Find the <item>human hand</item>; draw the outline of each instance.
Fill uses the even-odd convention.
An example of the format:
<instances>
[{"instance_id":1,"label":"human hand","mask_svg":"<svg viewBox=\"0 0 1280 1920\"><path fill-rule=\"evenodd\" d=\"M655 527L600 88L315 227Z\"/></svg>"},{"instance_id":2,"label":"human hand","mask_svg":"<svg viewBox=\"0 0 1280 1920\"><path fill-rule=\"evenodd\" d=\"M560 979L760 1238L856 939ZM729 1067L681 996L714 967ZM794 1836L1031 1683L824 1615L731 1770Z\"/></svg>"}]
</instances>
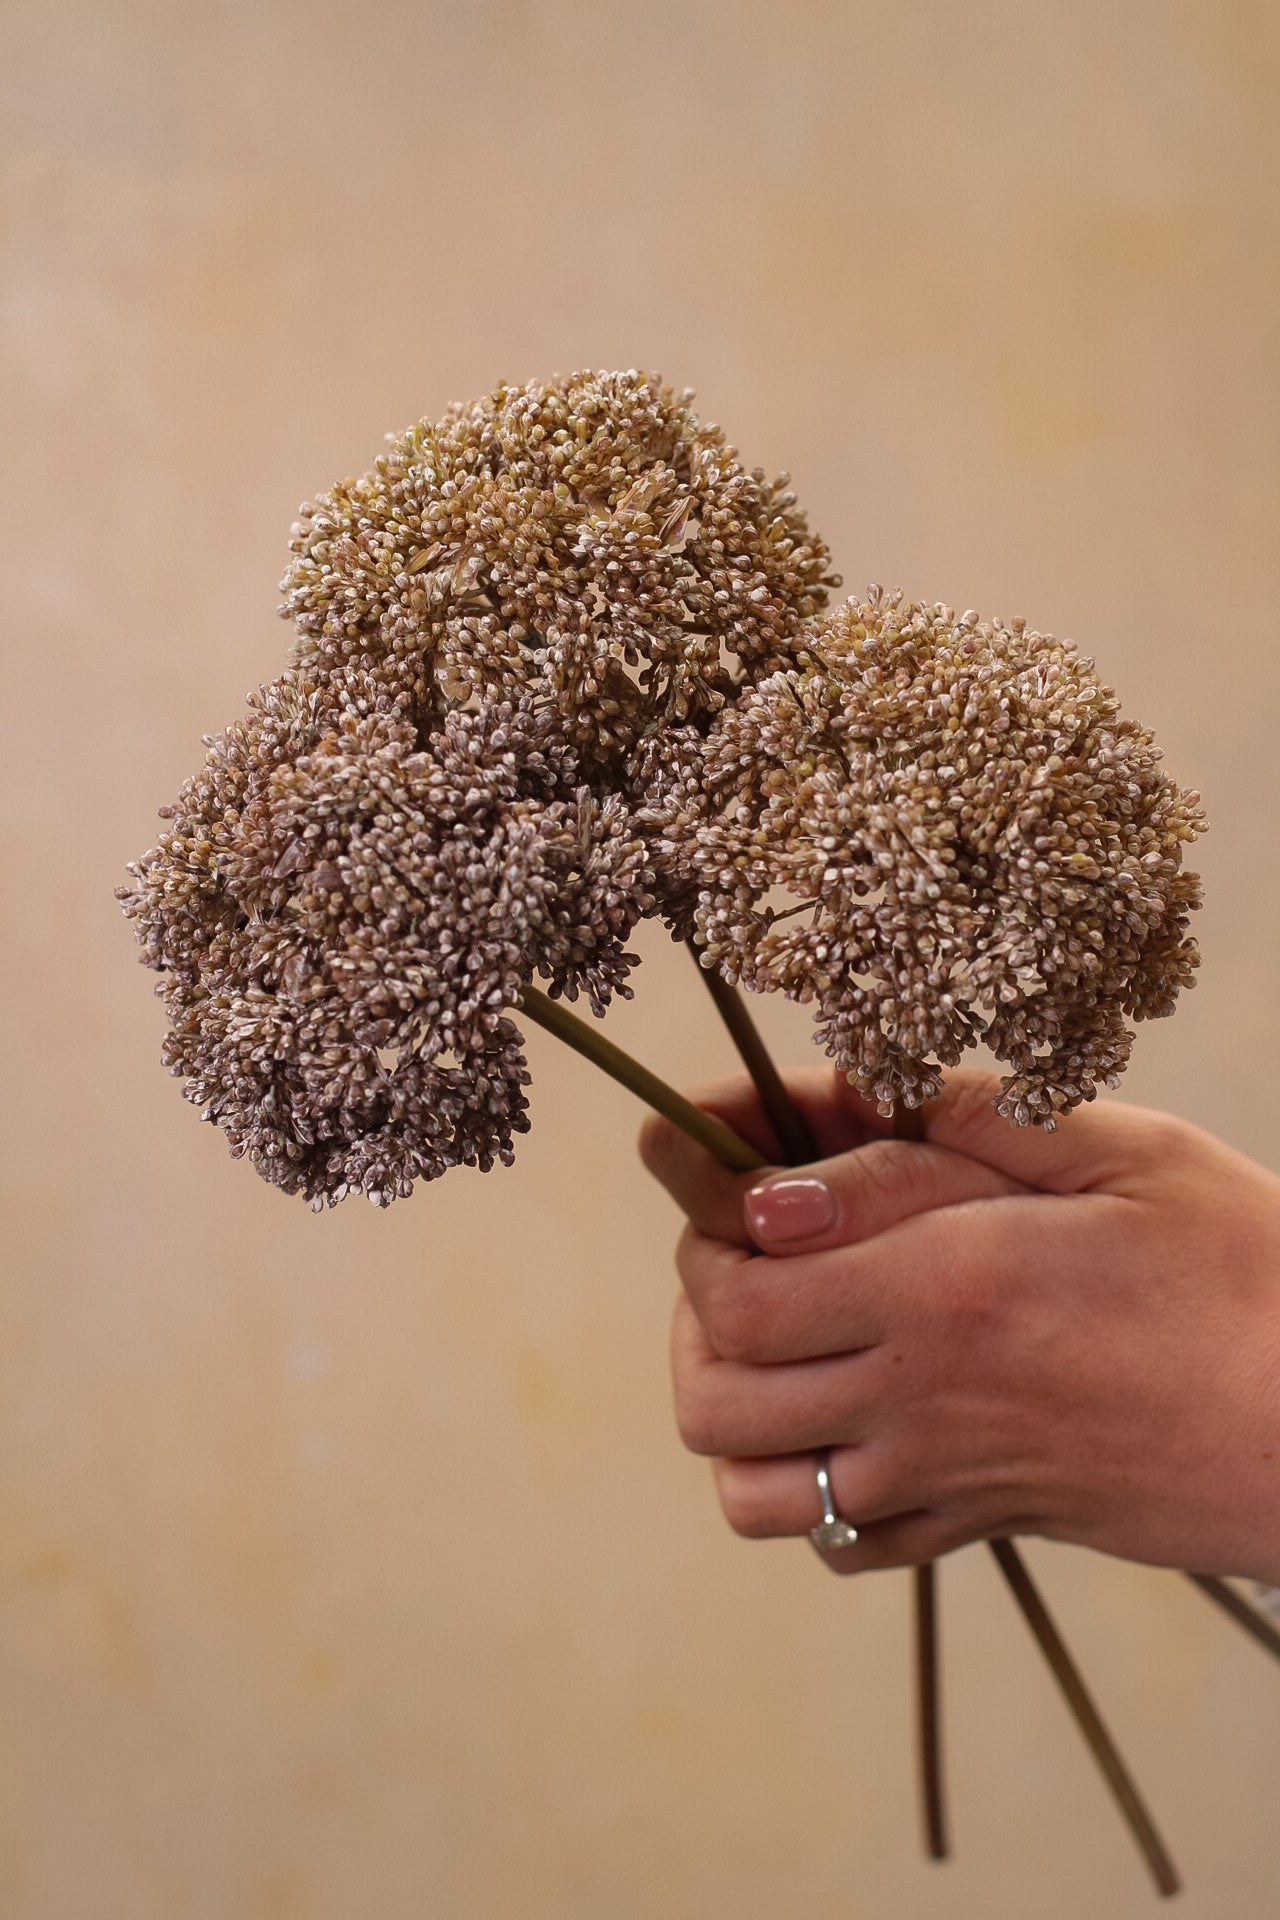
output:
<instances>
[{"instance_id":1,"label":"human hand","mask_svg":"<svg viewBox=\"0 0 1280 1920\"><path fill-rule=\"evenodd\" d=\"M713 1456L721 1504L733 1528L749 1537L806 1534L819 1518L813 1450L829 1446L836 1506L861 1529L856 1546L823 1555L838 1572L923 1562L977 1538L1026 1533L1075 1542L1123 1557L1280 1583L1280 1179L1196 1128L1158 1112L1110 1103L1073 1112L1053 1135L1011 1127L991 1110L994 1076L957 1072L926 1113L926 1143L904 1142L839 1079L818 1070L790 1083L827 1158L801 1171L732 1176L665 1120L647 1123L641 1154L689 1217L676 1257L682 1285L672 1336L677 1417L687 1446ZM765 1152L776 1150L745 1079L698 1099Z\"/></svg>"}]
</instances>

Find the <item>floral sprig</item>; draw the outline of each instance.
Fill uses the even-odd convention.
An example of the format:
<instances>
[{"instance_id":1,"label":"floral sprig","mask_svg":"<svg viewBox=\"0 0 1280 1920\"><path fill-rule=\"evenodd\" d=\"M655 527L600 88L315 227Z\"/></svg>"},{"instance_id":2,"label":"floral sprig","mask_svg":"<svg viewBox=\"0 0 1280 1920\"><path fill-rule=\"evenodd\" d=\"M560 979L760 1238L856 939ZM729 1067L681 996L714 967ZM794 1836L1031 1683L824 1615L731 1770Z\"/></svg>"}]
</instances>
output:
<instances>
[{"instance_id":1,"label":"floral sprig","mask_svg":"<svg viewBox=\"0 0 1280 1920\"><path fill-rule=\"evenodd\" d=\"M770 483L761 469L745 470L718 426L697 419L687 391L677 394L656 375L594 372L507 388L394 436L373 469L300 509L281 611L298 629L298 661L314 672L354 668L412 696L421 714L474 697L543 698L600 768L654 725L715 712L752 664L784 654L801 622L825 606L834 577L826 544L811 533L784 476Z\"/></svg>"},{"instance_id":2,"label":"floral sprig","mask_svg":"<svg viewBox=\"0 0 1280 1920\"><path fill-rule=\"evenodd\" d=\"M164 1058L190 1098L267 1180L320 1209L360 1192L380 1207L455 1166L507 1164L528 1121L522 1021L542 1024L685 1128L725 1165L745 1172L762 1156L557 1003L584 995L596 1017L629 988L635 924L654 915L695 947L788 1159L816 1151L734 989L780 992L815 1009L815 1036L844 1073L912 1138L946 1068L981 1039L1009 1066L996 1106L1012 1123L1046 1128L1124 1070L1135 1021L1169 1013L1198 963L1188 926L1200 889L1182 854L1205 825L1196 796L1166 776L1150 733L1129 719L1074 645L1026 627L881 592L829 611L830 558L782 476L771 483L658 377L631 370L507 386L394 437L372 470L300 509L280 610L297 629L293 663L217 738L119 895L167 1007ZM1162 1892L1177 1888L1173 1865L1012 1543L991 1546ZM932 1568L916 1570L921 1752L931 1850L944 1852ZM1220 1581L1196 1578L1276 1653L1280 1637Z\"/></svg>"},{"instance_id":3,"label":"floral sprig","mask_svg":"<svg viewBox=\"0 0 1280 1920\"><path fill-rule=\"evenodd\" d=\"M137 930L145 962L166 974L166 1061L187 1095L269 1181L320 1206L359 1191L381 1205L454 1166L510 1163L514 1134L527 1128L522 1036L507 1013L536 975L570 1000L583 992L600 1015L636 960L623 945L638 919L654 906L646 848L620 795L598 796L581 783L574 751L526 701L451 712L421 741L406 698L349 674L318 683L297 672L262 690L241 722L211 744L205 766L167 812L172 825L119 895Z\"/></svg>"},{"instance_id":4,"label":"floral sprig","mask_svg":"<svg viewBox=\"0 0 1280 1920\"><path fill-rule=\"evenodd\" d=\"M320 1205L360 1191L380 1205L455 1165L507 1163L526 1120L527 1069L513 1012L535 980L602 1013L635 961L624 945L638 919L658 913L726 980L813 1004L818 1043L884 1112L927 1101L965 1048L982 1039L1009 1067L997 1105L1012 1122L1046 1127L1123 1071L1135 1020L1169 1012L1198 961L1187 923L1200 891L1181 854L1204 825L1197 798L1165 775L1149 732L1128 719L1075 646L1029 628L881 592L828 612L829 556L782 481L768 483L658 377L629 372L507 387L396 437L372 471L303 509L283 590L298 633L296 661L212 747L123 896L149 964L166 974L167 1061L190 1097L269 1180Z\"/></svg>"},{"instance_id":5,"label":"floral sprig","mask_svg":"<svg viewBox=\"0 0 1280 1920\"><path fill-rule=\"evenodd\" d=\"M937 1096L943 1069L979 1040L1010 1065L997 1106L1012 1122L1054 1128L1057 1116L1118 1081L1134 1037L1126 1022L1171 1012L1179 989L1193 984L1198 955L1186 928L1200 885L1182 866L1183 847L1205 828L1198 795L1173 783L1147 730L1121 715L1116 697L1072 644L1014 622L988 621L878 590L809 624L799 660L750 685L701 732L687 728L669 754L648 809L659 867L686 890L694 935L709 964L754 991L778 991L816 1007L817 1038L848 1078L886 1113Z\"/></svg>"}]
</instances>

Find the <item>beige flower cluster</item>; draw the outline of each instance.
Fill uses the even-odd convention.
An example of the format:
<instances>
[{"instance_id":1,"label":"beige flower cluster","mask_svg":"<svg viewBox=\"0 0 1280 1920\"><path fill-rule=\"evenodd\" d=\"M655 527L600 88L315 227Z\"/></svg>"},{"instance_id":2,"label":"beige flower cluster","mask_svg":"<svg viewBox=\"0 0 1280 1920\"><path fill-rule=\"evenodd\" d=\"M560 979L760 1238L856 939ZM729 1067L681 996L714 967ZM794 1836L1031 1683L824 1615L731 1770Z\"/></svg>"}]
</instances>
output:
<instances>
[{"instance_id":1,"label":"beige flower cluster","mask_svg":"<svg viewBox=\"0 0 1280 1920\"><path fill-rule=\"evenodd\" d=\"M173 825L120 892L149 964L166 975L167 1061L188 1095L268 1179L321 1205L359 1190L381 1204L451 1166L510 1159L513 1133L526 1127L522 1041L507 1012L534 978L601 1013L634 961L623 945L638 917L655 909L654 877L630 801L638 752L648 756L668 721L710 716L732 693L750 662L777 661L835 582L785 483L743 469L721 433L657 378L630 371L508 387L395 438L372 472L301 509L282 610L298 627L295 663L212 748L170 815Z\"/></svg>"},{"instance_id":2,"label":"beige flower cluster","mask_svg":"<svg viewBox=\"0 0 1280 1920\"><path fill-rule=\"evenodd\" d=\"M1203 824L1195 799L1162 773L1154 746L1069 642L880 593L828 614L829 557L781 480L769 483L659 379L631 371L506 388L395 438L372 472L303 509L283 590L298 636L294 664L215 742L121 896L170 1014L164 1057L192 1100L271 1181L319 1206L359 1191L381 1205L452 1166L508 1161L526 1115L524 1043L509 1014L535 979L602 1012L635 961L624 945L639 917L657 913L732 979L814 1004L819 1042L882 1109L935 1094L942 1069L980 1038L1011 1066L999 1107L1013 1122L1046 1126L1124 1068L1132 1020L1168 1012L1197 962L1186 924L1199 892L1180 855Z\"/></svg>"},{"instance_id":3,"label":"beige flower cluster","mask_svg":"<svg viewBox=\"0 0 1280 1920\"><path fill-rule=\"evenodd\" d=\"M582 990L601 1013L635 961L622 945L638 918L653 908L646 851L624 800L582 786L573 749L525 702L448 713L427 740L420 740L409 700L347 675L320 683L294 673L262 691L242 721L212 743L204 769L185 786L160 845L132 869L133 885L119 893L150 965L166 974L166 1064L186 1081L185 1092L267 1179L322 1206L359 1190L380 1205L453 1166L510 1162L513 1132L526 1130L522 1041L507 1013L536 972L570 999Z\"/></svg>"},{"instance_id":4,"label":"beige flower cluster","mask_svg":"<svg viewBox=\"0 0 1280 1920\"><path fill-rule=\"evenodd\" d=\"M356 668L411 692L425 711L480 695L522 698L532 686L544 691L572 737L601 764L601 748L628 748L653 724L713 712L733 691L743 667L784 651L801 620L826 606L829 551L809 530L785 481L744 470L718 427L698 421L688 402L654 376L634 372L577 374L565 379L506 388L394 437L371 473L339 486L300 511L282 610L298 627L300 660L312 669Z\"/></svg>"},{"instance_id":5,"label":"beige flower cluster","mask_svg":"<svg viewBox=\"0 0 1280 1920\"><path fill-rule=\"evenodd\" d=\"M809 626L797 661L750 686L701 733L685 728L649 814L660 871L684 888L705 961L755 991L777 990L816 1007L819 1039L849 1078L886 1111L936 1095L942 1068L980 1039L1011 1066L998 1107L1013 1122L1054 1127L1056 1115L1115 1082L1133 1042L1127 1021L1168 1013L1198 964L1187 915L1200 902L1197 877L1182 870L1182 848L1205 827L1196 796L1167 777L1148 731L1121 716L1116 698L1072 644L1028 629L875 590Z\"/></svg>"}]
</instances>

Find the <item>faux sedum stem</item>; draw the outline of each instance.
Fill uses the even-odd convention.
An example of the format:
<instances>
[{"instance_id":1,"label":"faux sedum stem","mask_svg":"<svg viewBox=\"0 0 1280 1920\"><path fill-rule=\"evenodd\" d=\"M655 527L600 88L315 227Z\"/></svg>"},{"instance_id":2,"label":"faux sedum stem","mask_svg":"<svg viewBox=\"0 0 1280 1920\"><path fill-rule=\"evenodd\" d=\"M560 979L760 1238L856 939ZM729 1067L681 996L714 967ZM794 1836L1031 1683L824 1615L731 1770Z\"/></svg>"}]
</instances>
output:
<instances>
[{"instance_id":1,"label":"faux sedum stem","mask_svg":"<svg viewBox=\"0 0 1280 1920\"><path fill-rule=\"evenodd\" d=\"M1201 1591L1275 1657L1280 1658L1280 1631L1221 1578L1209 1575L1192 1573L1187 1576Z\"/></svg>"},{"instance_id":2,"label":"faux sedum stem","mask_svg":"<svg viewBox=\"0 0 1280 1920\"><path fill-rule=\"evenodd\" d=\"M987 1543L1161 1892L1167 1895L1178 1889L1178 1876L1150 1816L1015 1545L1005 1538ZM937 1581L933 1562L916 1568L913 1581L918 1752L926 1850L933 1860L948 1857L942 1753ZM703 969L712 997L756 1087L763 1108L780 1142L798 1145L802 1153L788 1156L791 1165L816 1158L818 1150L808 1125L781 1079L739 992L715 972ZM1200 1576L1196 1583L1267 1645L1280 1651L1280 1636L1223 1583ZM897 1102L892 1131L897 1139L924 1140L925 1110Z\"/></svg>"},{"instance_id":3,"label":"faux sedum stem","mask_svg":"<svg viewBox=\"0 0 1280 1920\"><path fill-rule=\"evenodd\" d=\"M914 1592L918 1759L925 1845L928 1856L938 1861L948 1856L941 1736L937 1586L933 1563L915 1570ZM820 1157L820 1149L810 1125L789 1092L755 1024L742 994L715 969L702 966L699 948L692 941L688 944L718 1011L760 1098L761 1106L779 1142L788 1165L806 1165ZM895 1112L894 1133L898 1138L923 1138L923 1111L899 1103Z\"/></svg>"},{"instance_id":4,"label":"faux sedum stem","mask_svg":"<svg viewBox=\"0 0 1280 1920\"><path fill-rule=\"evenodd\" d=\"M734 1172L755 1171L768 1165L766 1159L725 1124L699 1108L606 1037L596 1025L583 1020L533 986L522 988L518 1006L525 1016L585 1057L704 1147L727 1169Z\"/></svg>"},{"instance_id":5,"label":"faux sedum stem","mask_svg":"<svg viewBox=\"0 0 1280 1920\"><path fill-rule=\"evenodd\" d=\"M776 1136L787 1166L805 1165L819 1158L819 1148L808 1122L791 1097L738 990L727 981L716 968L702 966L699 948L690 940L689 947L713 1002L756 1088L764 1113Z\"/></svg>"},{"instance_id":6,"label":"faux sedum stem","mask_svg":"<svg viewBox=\"0 0 1280 1920\"><path fill-rule=\"evenodd\" d=\"M938 1620L938 1587L936 1562L929 1561L913 1569L917 1726L917 1751L926 1852L934 1860L947 1859L949 1852L942 1757L940 1658Z\"/></svg>"},{"instance_id":7,"label":"faux sedum stem","mask_svg":"<svg viewBox=\"0 0 1280 1920\"><path fill-rule=\"evenodd\" d=\"M1018 1553L1007 1539L991 1540L990 1549L1040 1647L1125 1820L1146 1861L1160 1894L1168 1896L1180 1891L1180 1879L1158 1831Z\"/></svg>"},{"instance_id":8,"label":"faux sedum stem","mask_svg":"<svg viewBox=\"0 0 1280 1920\"><path fill-rule=\"evenodd\" d=\"M988 1544L1047 1662L1162 1895L1177 1892L1180 1880L1156 1827L1015 1546L1004 1538ZM769 1164L765 1158L717 1118L701 1110L587 1022L531 985L522 989L518 1006L526 1017L588 1059L699 1143L730 1171L755 1171ZM936 1627L936 1590L932 1568L918 1570L916 1590L917 1666L919 1685L920 1749L928 1847L933 1857L945 1857L946 1845L941 1766ZM736 991L722 983L713 997L766 1106L764 1086L769 1086L768 1116L780 1141L805 1139L807 1160L817 1155L807 1123L795 1107ZM922 1136L920 1111L901 1107L893 1130L900 1138ZM1218 1582L1199 1581L1221 1605Z\"/></svg>"},{"instance_id":9,"label":"faux sedum stem","mask_svg":"<svg viewBox=\"0 0 1280 1920\"><path fill-rule=\"evenodd\" d=\"M949 1856L943 1774L941 1716L938 1583L936 1565L930 1561L915 1568L913 1586L917 1704L918 1759L926 1851L931 1859L940 1860ZM923 1141L925 1137L924 1108L897 1101L893 1114L893 1134L896 1139Z\"/></svg>"}]
</instances>

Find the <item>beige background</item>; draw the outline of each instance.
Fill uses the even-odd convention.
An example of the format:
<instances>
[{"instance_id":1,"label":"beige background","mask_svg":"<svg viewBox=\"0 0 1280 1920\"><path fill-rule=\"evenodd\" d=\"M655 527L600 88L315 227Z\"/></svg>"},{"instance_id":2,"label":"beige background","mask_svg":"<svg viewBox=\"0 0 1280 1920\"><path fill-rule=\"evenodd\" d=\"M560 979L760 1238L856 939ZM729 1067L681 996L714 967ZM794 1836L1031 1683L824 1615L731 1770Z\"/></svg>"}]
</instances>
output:
<instances>
[{"instance_id":1,"label":"beige background","mask_svg":"<svg viewBox=\"0 0 1280 1920\"><path fill-rule=\"evenodd\" d=\"M285 657L274 592L296 503L376 456L382 433L509 378L586 366L659 366L726 424L750 463L789 467L852 586L873 578L1074 634L1209 804L1203 982L1177 1018L1142 1035L1125 1097L1168 1103L1277 1166L1277 523L1277 10L1266 2L839 5L691 0L154 5L10 0L0 30L4 190L7 1193L0 1331L0 1911L6 1920L569 1919L1115 1916L1146 1911L1146 1882L982 1553L946 1569L949 1738L959 1859L943 1871L919 1862L911 1787L904 1575L835 1583L800 1545L746 1546L721 1527L705 1472L674 1440L663 1365L674 1217L633 1162L631 1103L535 1034L535 1127L512 1173L457 1175L383 1216L354 1204L318 1220L232 1163L157 1065L161 1020L110 891L214 730ZM1280 1676L1176 1577L1034 1545L1030 1551L1191 1879L1183 1914L1253 1920L1279 1903ZM685 1082L730 1062L684 959L656 936L620 1036ZM769 1031L793 1060L809 1053L804 1021L770 1008Z\"/></svg>"}]
</instances>

